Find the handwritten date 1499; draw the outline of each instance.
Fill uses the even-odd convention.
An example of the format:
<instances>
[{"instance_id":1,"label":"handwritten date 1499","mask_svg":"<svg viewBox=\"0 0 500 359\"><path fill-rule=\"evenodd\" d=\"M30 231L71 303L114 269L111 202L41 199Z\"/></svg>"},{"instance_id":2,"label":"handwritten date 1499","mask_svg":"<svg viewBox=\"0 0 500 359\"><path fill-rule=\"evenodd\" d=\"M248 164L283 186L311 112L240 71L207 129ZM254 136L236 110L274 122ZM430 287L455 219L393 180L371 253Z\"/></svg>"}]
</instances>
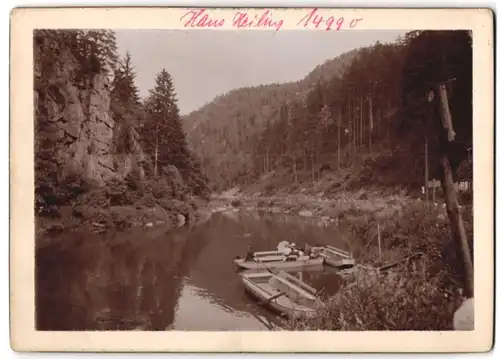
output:
<instances>
[{"instance_id":1,"label":"handwritten date 1499","mask_svg":"<svg viewBox=\"0 0 500 359\"><path fill-rule=\"evenodd\" d=\"M349 19L345 21L344 17L325 16L321 15L317 8L315 8L307 12L307 14L296 24L305 28L323 28L328 31L333 29L337 30L341 30L343 28L355 28L362 19L363 18L357 18Z\"/></svg>"}]
</instances>

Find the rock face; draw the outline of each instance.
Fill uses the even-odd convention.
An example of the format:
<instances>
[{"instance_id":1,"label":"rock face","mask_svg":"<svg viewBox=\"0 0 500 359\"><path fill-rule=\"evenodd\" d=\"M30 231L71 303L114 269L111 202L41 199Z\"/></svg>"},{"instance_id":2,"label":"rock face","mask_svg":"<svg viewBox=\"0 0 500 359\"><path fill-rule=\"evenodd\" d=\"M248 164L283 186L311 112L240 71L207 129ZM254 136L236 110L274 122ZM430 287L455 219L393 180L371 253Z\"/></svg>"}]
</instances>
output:
<instances>
[{"instance_id":1,"label":"rock face","mask_svg":"<svg viewBox=\"0 0 500 359\"><path fill-rule=\"evenodd\" d=\"M34 94L34 106L36 119L35 152L37 160L52 162L57 168L58 177L72 175L80 176L85 179L93 180L101 184L113 178L126 176L135 166L140 168L144 157L139 145L129 154L113 154L113 141L118 124L113 120L110 108L110 94L108 77L102 72L83 71L82 66L68 49L58 48L58 44L49 37L38 36L34 46L35 63Z\"/></svg>"}]
</instances>

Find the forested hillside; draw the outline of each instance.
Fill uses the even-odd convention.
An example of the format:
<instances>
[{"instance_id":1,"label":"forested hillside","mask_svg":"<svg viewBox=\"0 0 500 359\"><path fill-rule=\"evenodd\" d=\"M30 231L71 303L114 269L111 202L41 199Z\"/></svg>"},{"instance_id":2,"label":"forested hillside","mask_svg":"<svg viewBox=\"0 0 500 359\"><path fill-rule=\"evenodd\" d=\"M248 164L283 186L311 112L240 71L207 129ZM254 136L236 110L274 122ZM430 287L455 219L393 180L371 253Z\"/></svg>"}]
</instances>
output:
<instances>
[{"instance_id":1,"label":"forested hillside","mask_svg":"<svg viewBox=\"0 0 500 359\"><path fill-rule=\"evenodd\" d=\"M427 92L435 82L449 80L450 104L457 139L452 160L458 163L467 158L466 150L472 146L472 57L471 36L465 31L413 31L391 44L378 44L345 54L315 69L305 78L297 83L279 84L233 90L185 118L190 144L199 155L210 179L218 189L248 185L265 180L269 188L317 181L332 175L343 174L335 186L345 188L363 186L386 186L420 187L424 180L424 147L428 144L430 178L439 178L437 159L435 155L438 149L437 134L427 119L433 109L427 100ZM472 173L470 164L466 164L459 176L470 179Z\"/></svg>"},{"instance_id":2,"label":"forested hillside","mask_svg":"<svg viewBox=\"0 0 500 359\"><path fill-rule=\"evenodd\" d=\"M201 159L204 168L214 187L227 186L237 179L253 171L253 161L256 141L263 129L279 121L282 104L293 102L297 97L306 94L314 84L320 81L327 81L336 76L340 76L359 51L354 50L318 66L308 75L300 81L281 84L272 84L236 89L231 91L224 95L216 97L213 101L183 118L189 142Z\"/></svg>"}]
</instances>

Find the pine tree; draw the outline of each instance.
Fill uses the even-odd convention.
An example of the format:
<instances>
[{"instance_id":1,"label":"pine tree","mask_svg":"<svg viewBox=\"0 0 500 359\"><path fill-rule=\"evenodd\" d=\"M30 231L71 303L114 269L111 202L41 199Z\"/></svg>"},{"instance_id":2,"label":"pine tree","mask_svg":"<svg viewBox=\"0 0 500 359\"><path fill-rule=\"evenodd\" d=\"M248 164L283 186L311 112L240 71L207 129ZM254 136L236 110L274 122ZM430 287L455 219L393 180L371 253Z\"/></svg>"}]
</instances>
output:
<instances>
[{"instance_id":1,"label":"pine tree","mask_svg":"<svg viewBox=\"0 0 500 359\"><path fill-rule=\"evenodd\" d=\"M74 49L74 55L81 61L85 61L95 56L99 65L99 70L103 71L109 75L112 75L116 69L119 59L117 51L116 37L114 31L110 30L94 30L77 30L77 43Z\"/></svg>"},{"instance_id":2,"label":"pine tree","mask_svg":"<svg viewBox=\"0 0 500 359\"><path fill-rule=\"evenodd\" d=\"M170 165L175 166L180 172L189 188L196 194L203 192L206 187L207 180L201 172L201 166L199 162L188 149L186 138L180 119L175 90L171 76L164 68L156 77L156 83L145 103L145 105L148 116L141 129L140 132L144 150L152 160L153 166L150 172L155 177L162 175L162 169Z\"/></svg>"},{"instance_id":3,"label":"pine tree","mask_svg":"<svg viewBox=\"0 0 500 359\"><path fill-rule=\"evenodd\" d=\"M157 175L160 168L169 165L175 165L180 171L184 170L188 167L187 154L187 145L184 132L180 121L178 105L172 79L169 73L164 69L156 76L156 85L150 92L150 97L148 103L148 110L151 114L150 129L154 133L153 138L149 146L153 145L151 152L156 157L154 161Z\"/></svg>"},{"instance_id":4,"label":"pine tree","mask_svg":"<svg viewBox=\"0 0 500 359\"><path fill-rule=\"evenodd\" d=\"M140 104L139 91L135 83L136 74L131 61L131 56L129 52L127 52L123 60L119 61L114 73L112 96L115 100L128 107L138 107Z\"/></svg>"}]
</instances>

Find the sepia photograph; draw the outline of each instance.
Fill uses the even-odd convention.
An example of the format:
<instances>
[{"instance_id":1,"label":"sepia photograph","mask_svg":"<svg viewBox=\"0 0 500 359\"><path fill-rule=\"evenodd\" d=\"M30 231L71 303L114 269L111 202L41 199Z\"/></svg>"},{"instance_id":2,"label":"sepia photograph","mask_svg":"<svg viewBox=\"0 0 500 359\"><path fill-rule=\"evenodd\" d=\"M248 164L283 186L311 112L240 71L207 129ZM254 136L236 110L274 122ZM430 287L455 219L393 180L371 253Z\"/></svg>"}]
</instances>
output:
<instances>
[{"instance_id":1,"label":"sepia photograph","mask_svg":"<svg viewBox=\"0 0 500 359\"><path fill-rule=\"evenodd\" d=\"M108 27L36 28L32 29L33 91L34 330L42 332L113 331L269 332L306 331L357 332L401 331L448 332L477 330L474 282L476 235L474 181L478 180L474 115L474 30L466 26L456 29L369 29L318 31L279 28L278 16L267 11L254 21L269 27L258 31L227 30L214 32L218 20L191 11L192 18L177 29ZM329 24L311 9L309 20ZM494 246L483 236L483 245Z\"/></svg>"},{"instance_id":2,"label":"sepia photograph","mask_svg":"<svg viewBox=\"0 0 500 359\"><path fill-rule=\"evenodd\" d=\"M472 138L472 40L469 31L377 31L320 35L310 32L255 33L165 30L93 30L35 30L34 37L36 268L36 325L39 330L263 330L275 329L358 330L473 330L473 297Z\"/></svg>"}]
</instances>

